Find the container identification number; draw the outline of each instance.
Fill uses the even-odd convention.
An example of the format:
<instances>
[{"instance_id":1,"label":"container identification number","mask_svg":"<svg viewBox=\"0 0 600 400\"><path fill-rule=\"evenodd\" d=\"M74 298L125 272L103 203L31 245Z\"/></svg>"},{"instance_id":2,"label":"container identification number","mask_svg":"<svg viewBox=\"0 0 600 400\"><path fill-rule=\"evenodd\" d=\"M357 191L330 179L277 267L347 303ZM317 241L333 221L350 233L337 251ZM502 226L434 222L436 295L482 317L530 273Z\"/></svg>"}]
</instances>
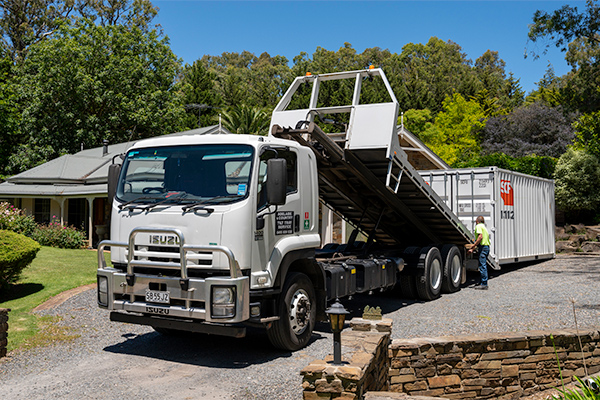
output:
<instances>
[{"instance_id":1,"label":"container identification number","mask_svg":"<svg viewBox=\"0 0 600 400\"><path fill-rule=\"evenodd\" d=\"M513 219L514 221L514 211L502 211L501 209L500 213L501 219Z\"/></svg>"}]
</instances>

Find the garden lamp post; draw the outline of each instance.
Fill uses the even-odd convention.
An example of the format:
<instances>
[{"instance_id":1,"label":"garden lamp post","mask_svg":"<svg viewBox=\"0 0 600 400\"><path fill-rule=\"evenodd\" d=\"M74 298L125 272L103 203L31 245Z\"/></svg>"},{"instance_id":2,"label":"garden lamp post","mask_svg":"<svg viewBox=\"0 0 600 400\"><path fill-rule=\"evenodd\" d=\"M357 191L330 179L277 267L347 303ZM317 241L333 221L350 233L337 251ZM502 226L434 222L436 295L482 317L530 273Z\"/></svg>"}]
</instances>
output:
<instances>
[{"instance_id":1,"label":"garden lamp post","mask_svg":"<svg viewBox=\"0 0 600 400\"><path fill-rule=\"evenodd\" d=\"M329 316L330 322L334 337L334 364L338 365L342 365L341 356L341 332L342 332L346 316L349 313L339 301L339 299L336 299L335 303L330 306L325 312Z\"/></svg>"}]
</instances>

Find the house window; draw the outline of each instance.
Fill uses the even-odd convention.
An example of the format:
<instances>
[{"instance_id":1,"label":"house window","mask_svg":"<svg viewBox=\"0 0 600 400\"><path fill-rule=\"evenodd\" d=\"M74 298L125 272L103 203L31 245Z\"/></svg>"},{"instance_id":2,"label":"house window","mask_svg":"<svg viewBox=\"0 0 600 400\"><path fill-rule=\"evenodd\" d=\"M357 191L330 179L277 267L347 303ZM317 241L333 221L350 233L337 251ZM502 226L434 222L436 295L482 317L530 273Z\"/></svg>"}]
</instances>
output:
<instances>
[{"instance_id":1,"label":"house window","mask_svg":"<svg viewBox=\"0 0 600 400\"><path fill-rule=\"evenodd\" d=\"M50 199L34 199L34 218L35 222L40 223L46 223L44 224L50 223L51 219L50 218Z\"/></svg>"},{"instance_id":2,"label":"house window","mask_svg":"<svg viewBox=\"0 0 600 400\"><path fill-rule=\"evenodd\" d=\"M86 205L87 201L86 199L68 199L68 211L67 220L69 225L81 230L86 228L87 217L86 213L87 209Z\"/></svg>"}]
</instances>

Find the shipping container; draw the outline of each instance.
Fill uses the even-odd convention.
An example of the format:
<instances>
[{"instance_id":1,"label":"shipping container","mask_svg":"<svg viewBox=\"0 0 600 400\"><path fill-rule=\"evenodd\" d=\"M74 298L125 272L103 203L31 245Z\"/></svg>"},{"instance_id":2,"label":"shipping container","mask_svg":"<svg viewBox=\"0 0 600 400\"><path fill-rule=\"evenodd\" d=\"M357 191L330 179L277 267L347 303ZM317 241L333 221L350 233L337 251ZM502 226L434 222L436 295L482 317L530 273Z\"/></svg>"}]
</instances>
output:
<instances>
[{"instance_id":1,"label":"shipping container","mask_svg":"<svg viewBox=\"0 0 600 400\"><path fill-rule=\"evenodd\" d=\"M490 235L490 252L489 261L494 269L499 269L501 265L525 261L554 258L555 254L555 238L554 234L555 218L554 181L501 169L496 167L484 167L486 168L420 171L421 176L442 199L466 227L474 232L476 216L483 216ZM468 267L473 270L474 259Z\"/></svg>"}]
</instances>

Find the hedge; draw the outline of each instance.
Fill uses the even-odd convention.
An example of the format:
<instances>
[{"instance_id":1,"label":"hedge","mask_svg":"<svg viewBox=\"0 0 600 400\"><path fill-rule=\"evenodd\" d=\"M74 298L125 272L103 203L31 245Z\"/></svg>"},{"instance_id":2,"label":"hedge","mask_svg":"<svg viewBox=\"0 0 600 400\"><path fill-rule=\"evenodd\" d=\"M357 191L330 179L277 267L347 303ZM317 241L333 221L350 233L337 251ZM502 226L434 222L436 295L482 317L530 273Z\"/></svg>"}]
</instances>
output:
<instances>
[{"instance_id":1,"label":"hedge","mask_svg":"<svg viewBox=\"0 0 600 400\"><path fill-rule=\"evenodd\" d=\"M10 284L17 281L21 273L33 260L41 247L37 242L23 235L8 231L0 230L0 288L4 288Z\"/></svg>"}]
</instances>

